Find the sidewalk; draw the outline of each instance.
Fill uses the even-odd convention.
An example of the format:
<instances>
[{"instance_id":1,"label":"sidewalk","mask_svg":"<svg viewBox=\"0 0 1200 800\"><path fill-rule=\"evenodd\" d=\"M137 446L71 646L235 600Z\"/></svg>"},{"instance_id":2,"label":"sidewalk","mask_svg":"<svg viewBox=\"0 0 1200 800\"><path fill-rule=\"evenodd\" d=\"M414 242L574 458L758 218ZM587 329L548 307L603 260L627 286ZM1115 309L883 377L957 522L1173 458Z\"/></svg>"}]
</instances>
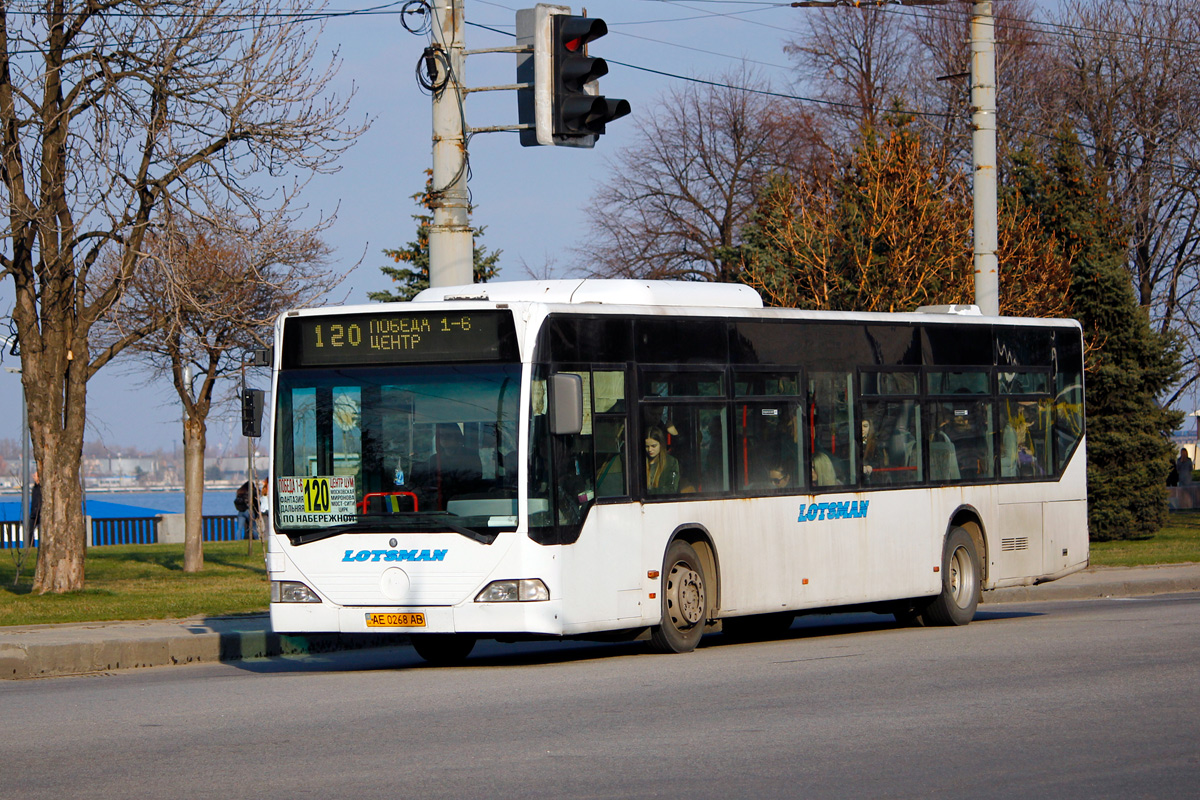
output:
<instances>
[{"instance_id":1,"label":"sidewalk","mask_svg":"<svg viewBox=\"0 0 1200 800\"><path fill-rule=\"evenodd\" d=\"M397 635L282 635L271 632L267 614L237 617L0 627L0 680L83 674L129 668L244 659L393 645L406 641ZM1200 563L1136 568L1094 568L1044 585L996 590L985 594L983 604L1125 597L1182 592L1200 592Z\"/></svg>"}]
</instances>

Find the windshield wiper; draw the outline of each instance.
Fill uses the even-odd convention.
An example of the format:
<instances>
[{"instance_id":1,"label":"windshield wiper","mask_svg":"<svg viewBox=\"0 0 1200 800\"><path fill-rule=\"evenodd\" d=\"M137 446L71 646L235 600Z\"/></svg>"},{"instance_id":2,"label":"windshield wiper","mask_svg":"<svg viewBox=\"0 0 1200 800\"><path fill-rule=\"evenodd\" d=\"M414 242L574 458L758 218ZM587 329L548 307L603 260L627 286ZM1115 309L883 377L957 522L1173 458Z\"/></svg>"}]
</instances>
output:
<instances>
[{"instance_id":1,"label":"windshield wiper","mask_svg":"<svg viewBox=\"0 0 1200 800\"><path fill-rule=\"evenodd\" d=\"M484 532L456 524L448 519L454 516L448 512L439 511L435 512L412 512L404 514L374 514L360 517L356 522L315 530L307 530L287 533L293 545L301 545L323 540L349 532L368 530L373 532L386 533L400 525L405 526L410 525L417 529L412 532L443 529L459 534L483 544L491 544L498 537L498 532Z\"/></svg>"},{"instance_id":2,"label":"windshield wiper","mask_svg":"<svg viewBox=\"0 0 1200 800\"><path fill-rule=\"evenodd\" d=\"M486 533L467 527L458 525L448 520L443 520L442 523L453 531L483 544L490 544L498 537L498 532L490 532ZM432 512L440 515L451 516L448 512Z\"/></svg>"}]
</instances>

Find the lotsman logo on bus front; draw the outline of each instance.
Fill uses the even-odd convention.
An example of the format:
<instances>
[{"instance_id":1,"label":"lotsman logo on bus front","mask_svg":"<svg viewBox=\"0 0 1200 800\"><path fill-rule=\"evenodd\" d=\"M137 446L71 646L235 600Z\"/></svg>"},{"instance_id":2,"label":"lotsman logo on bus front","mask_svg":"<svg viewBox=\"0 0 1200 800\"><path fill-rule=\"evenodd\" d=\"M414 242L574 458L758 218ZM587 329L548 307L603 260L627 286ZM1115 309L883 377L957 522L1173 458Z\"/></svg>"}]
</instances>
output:
<instances>
[{"instance_id":1,"label":"lotsman logo on bus front","mask_svg":"<svg viewBox=\"0 0 1200 800\"><path fill-rule=\"evenodd\" d=\"M865 518L868 512L869 501L862 501L828 502L808 505L800 504L798 522L806 522L818 520L829 520Z\"/></svg>"},{"instance_id":2,"label":"lotsman logo on bus front","mask_svg":"<svg viewBox=\"0 0 1200 800\"><path fill-rule=\"evenodd\" d=\"M342 562L378 562L382 561L391 562L416 562L443 561L448 553L448 549L430 550L414 550L347 550L346 549Z\"/></svg>"}]
</instances>

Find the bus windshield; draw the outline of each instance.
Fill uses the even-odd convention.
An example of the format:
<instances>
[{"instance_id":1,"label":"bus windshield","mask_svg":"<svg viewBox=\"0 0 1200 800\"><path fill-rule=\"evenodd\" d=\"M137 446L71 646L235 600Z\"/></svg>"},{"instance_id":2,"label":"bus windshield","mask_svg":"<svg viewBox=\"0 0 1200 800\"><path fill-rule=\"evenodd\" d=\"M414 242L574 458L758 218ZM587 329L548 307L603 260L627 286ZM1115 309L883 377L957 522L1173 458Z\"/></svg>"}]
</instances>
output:
<instances>
[{"instance_id":1,"label":"bus windshield","mask_svg":"<svg viewBox=\"0 0 1200 800\"><path fill-rule=\"evenodd\" d=\"M275 438L275 526L298 544L349 531L414 532L455 532L488 543L501 531L516 529L517 428L520 364L490 364L426 365L289 370L280 373L276 401Z\"/></svg>"}]
</instances>

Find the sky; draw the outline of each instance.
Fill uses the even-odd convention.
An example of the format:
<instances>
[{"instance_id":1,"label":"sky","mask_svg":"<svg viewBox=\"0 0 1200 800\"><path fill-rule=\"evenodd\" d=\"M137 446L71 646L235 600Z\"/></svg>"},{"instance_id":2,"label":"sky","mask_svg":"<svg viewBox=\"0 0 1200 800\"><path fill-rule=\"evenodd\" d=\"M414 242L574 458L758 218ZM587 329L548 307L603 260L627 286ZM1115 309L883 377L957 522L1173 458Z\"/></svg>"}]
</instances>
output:
<instances>
[{"instance_id":1,"label":"sky","mask_svg":"<svg viewBox=\"0 0 1200 800\"><path fill-rule=\"evenodd\" d=\"M800 30L802 15L822 12L775 3L649 0L607 0L587 6L588 15L605 19L610 34L590 44L590 54L608 59L611 72L600 81L602 95L629 100L633 114L610 124L594 149L520 146L517 133L481 133L470 141L472 224L487 229L477 244L501 252L499 280L572 276L586 272L589 264L571 248L586 234L591 198L614 168L614 156L637 141L637 123L669 90L684 88L684 82L645 70L715 80L746 65L778 90L806 94L782 48ZM347 14L328 20L319 40L325 53L337 50L342 61L336 88L341 94L353 89L351 119L370 118L371 128L339 161L336 174L314 176L303 194L309 220L336 212L336 220L323 236L333 251L333 267L348 277L327 296L330 303L367 303L367 293L393 286L379 268L392 263L380 251L403 246L416 237L413 215L421 212L410 196L422 189L431 160L431 100L417 85L414 71L428 39L405 30L395 2L376 13ZM104 368L89 385L87 441L102 441L115 454L128 448L173 450L181 443L180 404L168 382L150 379L139 364L118 361ZM516 9L534 5L528 0L465 0L466 49L512 46ZM515 92L471 93L465 107L468 126L478 127L517 123ZM515 83L514 54L480 54L467 57L464 82L469 87ZM18 376L0 370L0 438L20 438L20 390ZM209 421L209 455L245 452L232 410ZM0 321L12 312L12 286L5 280L0 288ZM329 10L346 11L380 6L333 4ZM4 367L19 367L19 360L5 354ZM268 389L265 376L256 385Z\"/></svg>"}]
</instances>

